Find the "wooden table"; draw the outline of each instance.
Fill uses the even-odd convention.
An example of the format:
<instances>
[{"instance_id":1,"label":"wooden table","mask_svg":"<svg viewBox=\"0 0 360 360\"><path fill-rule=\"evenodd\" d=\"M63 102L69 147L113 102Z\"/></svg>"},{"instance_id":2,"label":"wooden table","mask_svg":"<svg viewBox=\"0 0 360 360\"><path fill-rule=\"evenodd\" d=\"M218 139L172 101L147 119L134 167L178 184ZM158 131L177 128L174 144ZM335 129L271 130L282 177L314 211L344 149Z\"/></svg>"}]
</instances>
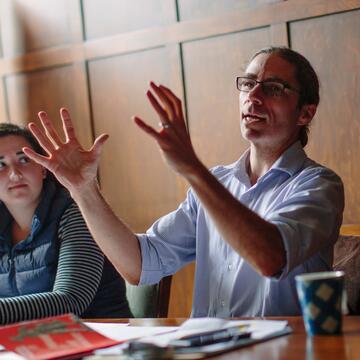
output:
<instances>
[{"instance_id":1,"label":"wooden table","mask_svg":"<svg viewBox=\"0 0 360 360\"><path fill-rule=\"evenodd\" d=\"M360 316L345 316L343 326L343 335L339 336L323 336L307 337L304 329L302 317L277 318L273 317L264 319L283 320L287 320L293 330L292 334L274 339L261 343L210 358L212 359L233 360L258 359L284 359L329 360L334 359L338 360L347 359L360 359ZM185 319L131 319L130 324L134 326L154 325L155 326L169 326L180 325Z\"/></svg>"}]
</instances>

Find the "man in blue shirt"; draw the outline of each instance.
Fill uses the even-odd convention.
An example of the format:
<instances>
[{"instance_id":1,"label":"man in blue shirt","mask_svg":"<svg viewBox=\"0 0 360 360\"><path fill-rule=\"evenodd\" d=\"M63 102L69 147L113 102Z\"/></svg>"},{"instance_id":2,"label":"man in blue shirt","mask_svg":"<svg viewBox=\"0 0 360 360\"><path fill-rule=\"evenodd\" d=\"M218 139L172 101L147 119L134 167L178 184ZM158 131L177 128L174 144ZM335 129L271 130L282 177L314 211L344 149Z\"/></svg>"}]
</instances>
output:
<instances>
[{"instance_id":1,"label":"man in blue shirt","mask_svg":"<svg viewBox=\"0 0 360 360\"><path fill-rule=\"evenodd\" d=\"M194 292L193 316L246 316L295 315L300 313L295 290L294 277L298 273L331 270L333 246L338 236L344 204L343 186L339 177L333 172L309 159L303 149L307 142L307 129L315 114L319 100L319 84L315 71L303 56L287 48L267 48L259 51L251 59L244 75L236 79L239 94L241 135L249 142L249 148L236 163L208 170L198 158L192 146L185 124L180 100L165 86L151 83L147 96L162 122L160 130L155 130L138 117L134 118L135 123L157 142L164 158L170 167L185 178L191 186L186 199L177 210L161 218L144 234L134 234L111 210L102 197L96 182L96 173L102 147L108 136L101 134L90 151L83 151L76 138L67 109L61 109L67 143L63 144L44 112L38 113L47 135L34 124L29 127L50 156L44 157L24 148L27 155L53 172L62 184L67 187L80 208L94 238L122 275L132 284L146 284L158 282L162 277L173 273L189 262L196 260Z\"/></svg>"}]
</instances>

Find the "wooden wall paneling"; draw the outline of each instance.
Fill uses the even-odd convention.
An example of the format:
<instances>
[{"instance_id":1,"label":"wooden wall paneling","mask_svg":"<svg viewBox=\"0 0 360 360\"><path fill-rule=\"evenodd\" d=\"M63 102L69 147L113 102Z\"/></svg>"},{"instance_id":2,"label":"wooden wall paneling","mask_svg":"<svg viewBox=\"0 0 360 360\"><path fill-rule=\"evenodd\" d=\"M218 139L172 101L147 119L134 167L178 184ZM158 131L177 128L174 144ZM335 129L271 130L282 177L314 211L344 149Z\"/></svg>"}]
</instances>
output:
<instances>
[{"instance_id":1,"label":"wooden wall paneling","mask_svg":"<svg viewBox=\"0 0 360 360\"><path fill-rule=\"evenodd\" d=\"M8 122L7 109L6 94L6 90L5 86L4 77L0 75L0 122ZM3 57L2 34L1 24L0 25L0 57ZM0 22L1 20L1 15L0 17Z\"/></svg>"},{"instance_id":2,"label":"wooden wall paneling","mask_svg":"<svg viewBox=\"0 0 360 360\"><path fill-rule=\"evenodd\" d=\"M81 41L81 26L79 26L80 16L79 0L51 0L51 7L48 0L2 0L0 6L1 28L4 56L12 56L21 55L32 51L74 42Z\"/></svg>"},{"instance_id":3,"label":"wooden wall paneling","mask_svg":"<svg viewBox=\"0 0 360 360\"><path fill-rule=\"evenodd\" d=\"M168 78L171 78L168 53L165 47L89 62L89 71L93 118L96 136L104 132L110 134L110 138L104 150L100 167L100 176L103 191L114 211L129 224L132 229L138 232L146 230L154 220L177 207L177 186L174 173L165 165L159 153L156 143L133 124L131 117L136 114L157 128L159 120L147 100L145 95L150 79L169 86Z\"/></svg>"},{"instance_id":4,"label":"wooden wall paneling","mask_svg":"<svg viewBox=\"0 0 360 360\"><path fill-rule=\"evenodd\" d=\"M57 129L62 133L62 126L59 114L59 108L64 106L68 108L72 115L75 128L81 143L85 146L89 146L92 139L92 134L85 90L82 88L83 70L82 66L78 64L70 66L48 69L41 71L12 75L6 78L6 83L8 98L9 113L11 122L24 125L31 121L38 122L37 113L41 110L46 111L54 122Z\"/></svg>"},{"instance_id":5,"label":"wooden wall paneling","mask_svg":"<svg viewBox=\"0 0 360 360\"><path fill-rule=\"evenodd\" d=\"M284 23L272 24L270 27L270 31L271 45L274 46L289 46L288 31L288 27L286 22L282 22Z\"/></svg>"},{"instance_id":6,"label":"wooden wall paneling","mask_svg":"<svg viewBox=\"0 0 360 360\"><path fill-rule=\"evenodd\" d=\"M276 1L267 3L262 6L252 7L244 9L236 10L215 16L208 17L190 21L181 21L178 25L170 26L167 30L166 37L167 41L175 41L182 42L244 30L261 27L284 22L293 21L305 18L320 16L337 12L352 10L360 7L360 0L347 1L335 0L331 1L321 0L288 0L284 1Z\"/></svg>"},{"instance_id":7,"label":"wooden wall paneling","mask_svg":"<svg viewBox=\"0 0 360 360\"><path fill-rule=\"evenodd\" d=\"M251 55L258 49L270 44L269 27L254 30L241 32L187 43L183 45L183 52L185 75L185 84L188 108L188 117L190 132L196 152L209 167L219 164L226 164L235 161L248 145L242 138L240 134L238 102L238 92L235 85L235 77L242 74Z\"/></svg>"},{"instance_id":8,"label":"wooden wall paneling","mask_svg":"<svg viewBox=\"0 0 360 360\"><path fill-rule=\"evenodd\" d=\"M72 43L80 43L85 40L84 27L84 20L83 15L82 0L66 0L72 4L66 4L69 8L67 13L69 24L69 28L70 38ZM62 2L64 5L64 0Z\"/></svg>"},{"instance_id":9,"label":"wooden wall paneling","mask_svg":"<svg viewBox=\"0 0 360 360\"><path fill-rule=\"evenodd\" d=\"M186 121L186 111L185 92L183 80L181 46L180 44L172 44L165 47L168 55L169 63L168 61L169 71L169 77L167 80L170 88L174 93L178 97L182 100L183 110ZM179 202L183 200L186 194L188 187L187 183L182 177L178 176L176 178L177 182L178 192L178 200Z\"/></svg>"},{"instance_id":10,"label":"wooden wall paneling","mask_svg":"<svg viewBox=\"0 0 360 360\"><path fill-rule=\"evenodd\" d=\"M65 85L71 87L70 94L76 98L69 102L71 107L70 109L73 121L74 119L75 131L82 145L87 149L88 149L92 146L94 138L93 127L90 108L89 89L86 66L84 62L81 62L72 64L72 83ZM67 103L65 98L64 106L68 107Z\"/></svg>"},{"instance_id":11,"label":"wooden wall paneling","mask_svg":"<svg viewBox=\"0 0 360 360\"><path fill-rule=\"evenodd\" d=\"M0 79L0 122L9 122L8 114L7 109L6 95L6 91L4 79L2 76Z\"/></svg>"},{"instance_id":12,"label":"wooden wall paneling","mask_svg":"<svg viewBox=\"0 0 360 360\"><path fill-rule=\"evenodd\" d=\"M190 316L192 304L193 290L194 264L189 264L182 269L173 276L173 280L171 286L171 290L168 317L185 317ZM181 45L179 44L168 45L167 48L169 59L170 72L169 85L175 94L183 100L183 109L185 115L186 113L186 104L184 94L184 87L182 70L181 51ZM177 190L177 203L182 202L185 198L188 187L188 183L180 176L176 176Z\"/></svg>"},{"instance_id":13,"label":"wooden wall paneling","mask_svg":"<svg viewBox=\"0 0 360 360\"><path fill-rule=\"evenodd\" d=\"M81 44L76 44L74 45L61 47L54 47L43 50L31 52L22 56L12 57L8 57L0 59L0 75L7 75L40 70L47 68L63 66L67 66L77 62L85 61L84 55L85 47Z\"/></svg>"},{"instance_id":14,"label":"wooden wall paneling","mask_svg":"<svg viewBox=\"0 0 360 360\"><path fill-rule=\"evenodd\" d=\"M294 49L300 51L309 59L316 69L321 81L321 99L318 111L311 128L308 152L311 157L335 170L342 177L345 186L346 202L344 217L344 223L356 224L360 222L360 194L359 189L360 169L359 165L360 153L360 124L359 120L360 106L360 78L358 69L360 68L360 10L347 12L291 23L290 28L291 42Z\"/></svg>"},{"instance_id":15,"label":"wooden wall paneling","mask_svg":"<svg viewBox=\"0 0 360 360\"><path fill-rule=\"evenodd\" d=\"M89 41L79 44L64 45L33 52L19 57L0 59L0 75L40 69L45 67L65 65L84 60L89 60L162 46L170 44L195 40L248 29L261 27L279 23L313 17L360 8L360 0L350 0L346 1L336 0L329 1L325 0L286 0L247 10L235 10L224 15L214 16L191 21L184 21L171 25L128 32Z\"/></svg>"},{"instance_id":16,"label":"wooden wall paneling","mask_svg":"<svg viewBox=\"0 0 360 360\"><path fill-rule=\"evenodd\" d=\"M191 313L193 297L193 289L195 268L195 264L191 263L186 266L176 273L173 277L173 282L171 286L171 290L169 308L168 317L189 317Z\"/></svg>"},{"instance_id":17,"label":"wooden wall paneling","mask_svg":"<svg viewBox=\"0 0 360 360\"><path fill-rule=\"evenodd\" d=\"M0 57L3 57L3 43L2 38L3 36L2 32L3 30L1 24L1 14L0 16ZM1 8L0 6L0 10L1 12Z\"/></svg>"},{"instance_id":18,"label":"wooden wall paneling","mask_svg":"<svg viewBox=\"0 0 360 360\"><path fill-rule=\"evenodd\" d=\"M3 77L0 77L0 123L3 122L9 122L8 114L7 103L6 98L7 100L6 89L4 79Z\"/></svg>"},{"instance_id":19,"label":"wooden wall paneling","mask_svg":"<svg viewBox=\"0 0 360 360\"><path fill-rule=\"evenodd\" d=\"M262 5L272 3L283 1L284 0L227 0L223 1L211 0L178 0L179 15L180 21L186 21L204 17L217 15L236 10L246 10L251 9L262 6Z\"/></svg>"},{"instance_id":20,"label":"wooden wall paneling","mask_svg":"<svg viewBox=\"0 0 360 360\"><path fill-rule=\"evenodd\" d=\"M84 20L86 39L91 39L133 31L141 29L168 25L177 20L174 18L175 0L139 0L135 1L129 0L103 0L100 2L97 0L83 0L83 6Z\"/></svg>"}]
</instances>

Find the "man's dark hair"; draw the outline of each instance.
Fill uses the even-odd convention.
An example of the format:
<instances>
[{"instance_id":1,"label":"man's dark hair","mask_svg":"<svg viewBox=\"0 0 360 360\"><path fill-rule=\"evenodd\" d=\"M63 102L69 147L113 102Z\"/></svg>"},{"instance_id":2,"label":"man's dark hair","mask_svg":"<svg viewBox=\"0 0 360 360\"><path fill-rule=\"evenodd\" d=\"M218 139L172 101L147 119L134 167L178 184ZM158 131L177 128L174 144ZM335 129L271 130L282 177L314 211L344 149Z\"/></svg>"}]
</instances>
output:
<instances>
[{"instance_id":1,"label":"man's dark hair","mask_svg":"<svg viewBox=\"0 0 360 360\"><path fill-rule=\"evenodd\" d=\"M43 155L47 155L46 154L42 147L41 147L28 129L15 124L9 123L0 123L0 138L3 137L12 135L14 136L18 136L24 138L29 144L32 149L38 153Z\"/></svg>"},{"instance_id":2,"label":"man's dark hair","mask_svg":"<svg viewBox=\"0 0 360 360\"><path fill-rule=\"evenodd\" d=\"M289 63L294 65L296 77L300 87L300 94L298 104L299 109L306 104L311 104L318 105L320 100L319 89L319 79L314 69L308 60L301 54L287 47L267 47L258 51L252 56L251 61L260 54L273 54L278 56L285 60ZM308 125L301 127L299 134L299 139L303 147L305 147L308 141L308 134L309 130Z\"/></svg>"}]
</instances>

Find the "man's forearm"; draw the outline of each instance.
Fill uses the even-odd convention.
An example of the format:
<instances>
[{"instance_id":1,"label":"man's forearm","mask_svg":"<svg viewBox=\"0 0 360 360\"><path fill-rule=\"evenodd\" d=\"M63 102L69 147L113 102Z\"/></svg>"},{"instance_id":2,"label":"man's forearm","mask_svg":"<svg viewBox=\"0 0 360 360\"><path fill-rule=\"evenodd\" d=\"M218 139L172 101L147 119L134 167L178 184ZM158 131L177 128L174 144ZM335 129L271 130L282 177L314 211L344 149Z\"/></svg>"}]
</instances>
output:
<instances>
[{"instance_id":1,"label":"man's forearm","mask_svg":"<svg viewBox=\"0 0 360 360\"><path fill-rule=\"evenodd\" d=\"M135 285L139 283L141 272L141 254L139 242L135 235L114 213L106 202L101 194L97 184L95 182L88 187L77 191L71 191L71 195L76 202L94 239L104 253L123 277L130 283Z\"/></svg>"},{"instance_id":2,"label":"man's forearm","mask_svg":"<svg viewBox=\"0 0 360 360\"><path fill-rule=\"evenodd\" d=\"M215 224L219 232L222 236L231 246L236 251L260 273L266 276L270 276L276 274L286 263L285 251L280 234L276 226L268 222L252 211L243 205L206 169L204 165L199 162L192 172L184 175L197 195L200 201Z\"/></svg>"}]
</instances>

